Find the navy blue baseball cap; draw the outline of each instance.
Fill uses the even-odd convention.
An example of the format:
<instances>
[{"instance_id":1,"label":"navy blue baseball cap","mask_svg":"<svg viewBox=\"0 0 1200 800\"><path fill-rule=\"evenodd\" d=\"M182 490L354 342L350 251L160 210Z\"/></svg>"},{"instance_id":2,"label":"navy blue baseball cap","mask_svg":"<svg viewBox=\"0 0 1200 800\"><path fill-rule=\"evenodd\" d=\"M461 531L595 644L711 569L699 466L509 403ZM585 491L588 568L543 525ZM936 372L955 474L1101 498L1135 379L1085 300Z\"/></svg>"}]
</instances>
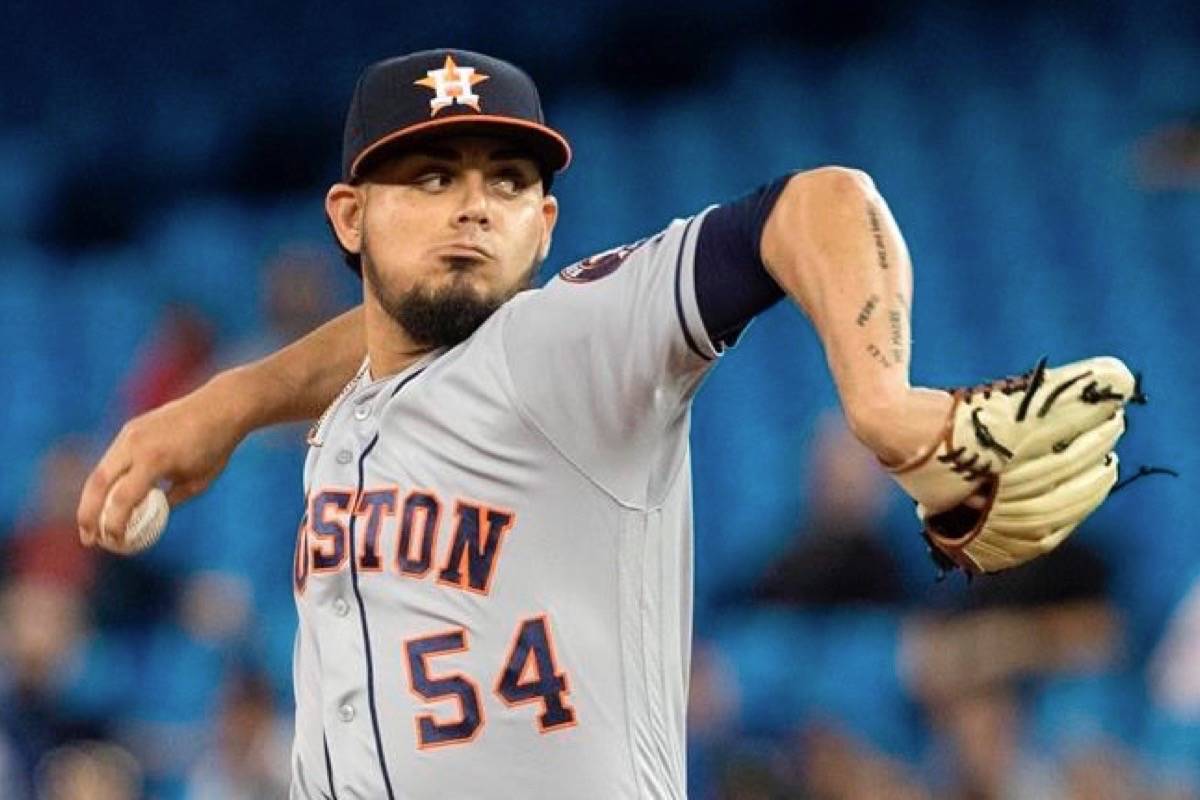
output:
<instances>
[{"instance_id":1,"label":"navy blue baseball cap","mask_svg":"<svg viewBox=\"0 0 1200 800\"><path fill-rule=\"evenodd\" d=\"M346 119L343 144L342 179L349 183L361 178L375 159L398 146L408 146L428 138L456 134L483 134L508 138L530 154L539 164L547 186L554 173L566 169L572 154L565 136L546 125L536 85L526 73L510 63L488 56L459 49L437 49L413 53L377 62L367 67L358 80Z\"/></svg>"}]
</instances>

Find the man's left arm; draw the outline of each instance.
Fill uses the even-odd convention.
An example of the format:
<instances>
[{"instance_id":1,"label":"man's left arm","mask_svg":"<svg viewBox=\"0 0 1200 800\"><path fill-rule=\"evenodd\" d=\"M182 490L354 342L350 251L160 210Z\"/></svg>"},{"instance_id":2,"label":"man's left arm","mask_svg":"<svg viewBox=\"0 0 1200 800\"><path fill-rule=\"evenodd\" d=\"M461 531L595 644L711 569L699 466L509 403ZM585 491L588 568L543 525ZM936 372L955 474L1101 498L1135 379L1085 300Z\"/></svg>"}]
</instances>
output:
<instances>
[{"instance_id":1,"label":"man's left arm","mask_svg":"<svg viewBox=\"0 0 1200 800\"><path fill-rule=\"evenodd\" d=\"M766 270L807 315L819 334L851 430L891 468L896 481L914 498L936 561L944 568L956 565L970 572L993 572L1015 566L1054 549L1105 499L1117 480L1116 443L1124 431L1124 406L1145 401L1132 372L1118 358L1098 357L1050 368L1043 358L1029 373L944 392L910 385L912 270L907 248L887 207L868 175L832 166L789 178L762 230L761 257Z\"/></svg>"},{"instance_id":2,"label":"man's left arm","mask_svg":"<svg viewBox=\"0 0 1200 800\"><path fill-rule=\"evenodd\" d=\"M911 347L910 325L913 282L910 255L888 206L864 172L838 167L826 167L792 175L778 196L762 229L760 256L767 272L804 312L820 336L848 423L857 437L887 463L904 463L928 448L942 430L951 406L951 396L945 392L912 387L909 378Z\"/></svg>"}]
</instances>

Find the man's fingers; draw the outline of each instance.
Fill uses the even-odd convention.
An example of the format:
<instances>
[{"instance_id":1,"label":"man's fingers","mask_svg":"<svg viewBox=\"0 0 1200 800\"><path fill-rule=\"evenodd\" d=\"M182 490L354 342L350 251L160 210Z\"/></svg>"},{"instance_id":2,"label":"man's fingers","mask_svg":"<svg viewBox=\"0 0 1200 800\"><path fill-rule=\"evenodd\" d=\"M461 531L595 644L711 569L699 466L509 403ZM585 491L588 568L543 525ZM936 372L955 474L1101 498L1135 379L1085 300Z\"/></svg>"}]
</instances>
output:
<instances>
[{"instance_id":1,"label":"man's fingers","mask_svg":"<svg viewBox=\"0 0 1200 800\"><path fill-rule=\"evenodd\" d=\"M130 462L127 450L123 445L123 441L118 437L93 470L84 484L77 510L77 522L81 543L88 547L95 544L99 535L100 517L105 499L111 487L129 468Z\"/></svg>"},{"instance_id":2,"label":"man's fingers","mask_svg":"<svg viewBox=\"0 0 1200 800\"><path fill-rule=\"evenodd\" d=\"M153 472L144 465L134 465L114 482L102 502L100 516L103 528L99 530L99 536L110 541L118 542L122 540L127 525L132 515L134 507L144 499L154 485L156 478Z\"/></svg>"}]
</instances>

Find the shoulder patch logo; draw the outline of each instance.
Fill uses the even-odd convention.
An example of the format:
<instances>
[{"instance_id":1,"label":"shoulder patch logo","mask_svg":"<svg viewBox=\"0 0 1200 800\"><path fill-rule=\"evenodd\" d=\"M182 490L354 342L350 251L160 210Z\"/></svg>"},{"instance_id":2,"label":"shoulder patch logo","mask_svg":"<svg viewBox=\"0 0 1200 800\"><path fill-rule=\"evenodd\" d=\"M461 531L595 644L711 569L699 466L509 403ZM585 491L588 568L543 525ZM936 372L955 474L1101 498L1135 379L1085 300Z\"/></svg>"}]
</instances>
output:
<instances>
[{"instance_id":1,"label":"shoulder patch logo","mask_svg":"<svg viewBox=\"0 0 1200 800\"><path fill-rule=\"evenodd\" d=\"M480 96L474 93L473 86L487 80L490 76L476 72L473 67L458 66L451 57L447 55L442 69L427 71L426 77L413 82L418 85L435 90L435 96L430 99L431 117L443 109L455 104L468 106L477 112L481 110L479 106Z\"/></svg>"},{"instance_id":2,"label":"shoulder patch logo","mask_svg":"<svg viewBox=\"0 0 1200 800\"><path fill-rule=\"evenodd\" d=\"M648 239L642 239L635 242L612 248L584 259L561 270L559 276L565 281L573 283L586 283L601 279L615 272L632 252L648 241ZM653 238L660 238L661 234Z\"/></svg>"}]
</instances>

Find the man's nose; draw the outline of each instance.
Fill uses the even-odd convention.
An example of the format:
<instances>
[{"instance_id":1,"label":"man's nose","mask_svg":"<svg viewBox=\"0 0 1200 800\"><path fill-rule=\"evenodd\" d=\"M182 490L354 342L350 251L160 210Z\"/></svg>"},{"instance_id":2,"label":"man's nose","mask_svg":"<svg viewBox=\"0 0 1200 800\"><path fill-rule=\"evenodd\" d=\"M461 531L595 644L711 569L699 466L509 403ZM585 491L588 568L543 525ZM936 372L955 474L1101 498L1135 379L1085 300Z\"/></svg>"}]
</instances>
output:
<instances>
[{"instance_id":1,"label":"man's nose","mask_svg":"<svg viewBox=\"0 0 1200 800\"><path fill-rule=\"evenodd\" d=\"M457 212L456 221L459 225L473 223L485 227L489 224L489 209L485 183L482 175L469 173L462 181L462 198L460 207Z\"/></svg>"}]
</instances>

